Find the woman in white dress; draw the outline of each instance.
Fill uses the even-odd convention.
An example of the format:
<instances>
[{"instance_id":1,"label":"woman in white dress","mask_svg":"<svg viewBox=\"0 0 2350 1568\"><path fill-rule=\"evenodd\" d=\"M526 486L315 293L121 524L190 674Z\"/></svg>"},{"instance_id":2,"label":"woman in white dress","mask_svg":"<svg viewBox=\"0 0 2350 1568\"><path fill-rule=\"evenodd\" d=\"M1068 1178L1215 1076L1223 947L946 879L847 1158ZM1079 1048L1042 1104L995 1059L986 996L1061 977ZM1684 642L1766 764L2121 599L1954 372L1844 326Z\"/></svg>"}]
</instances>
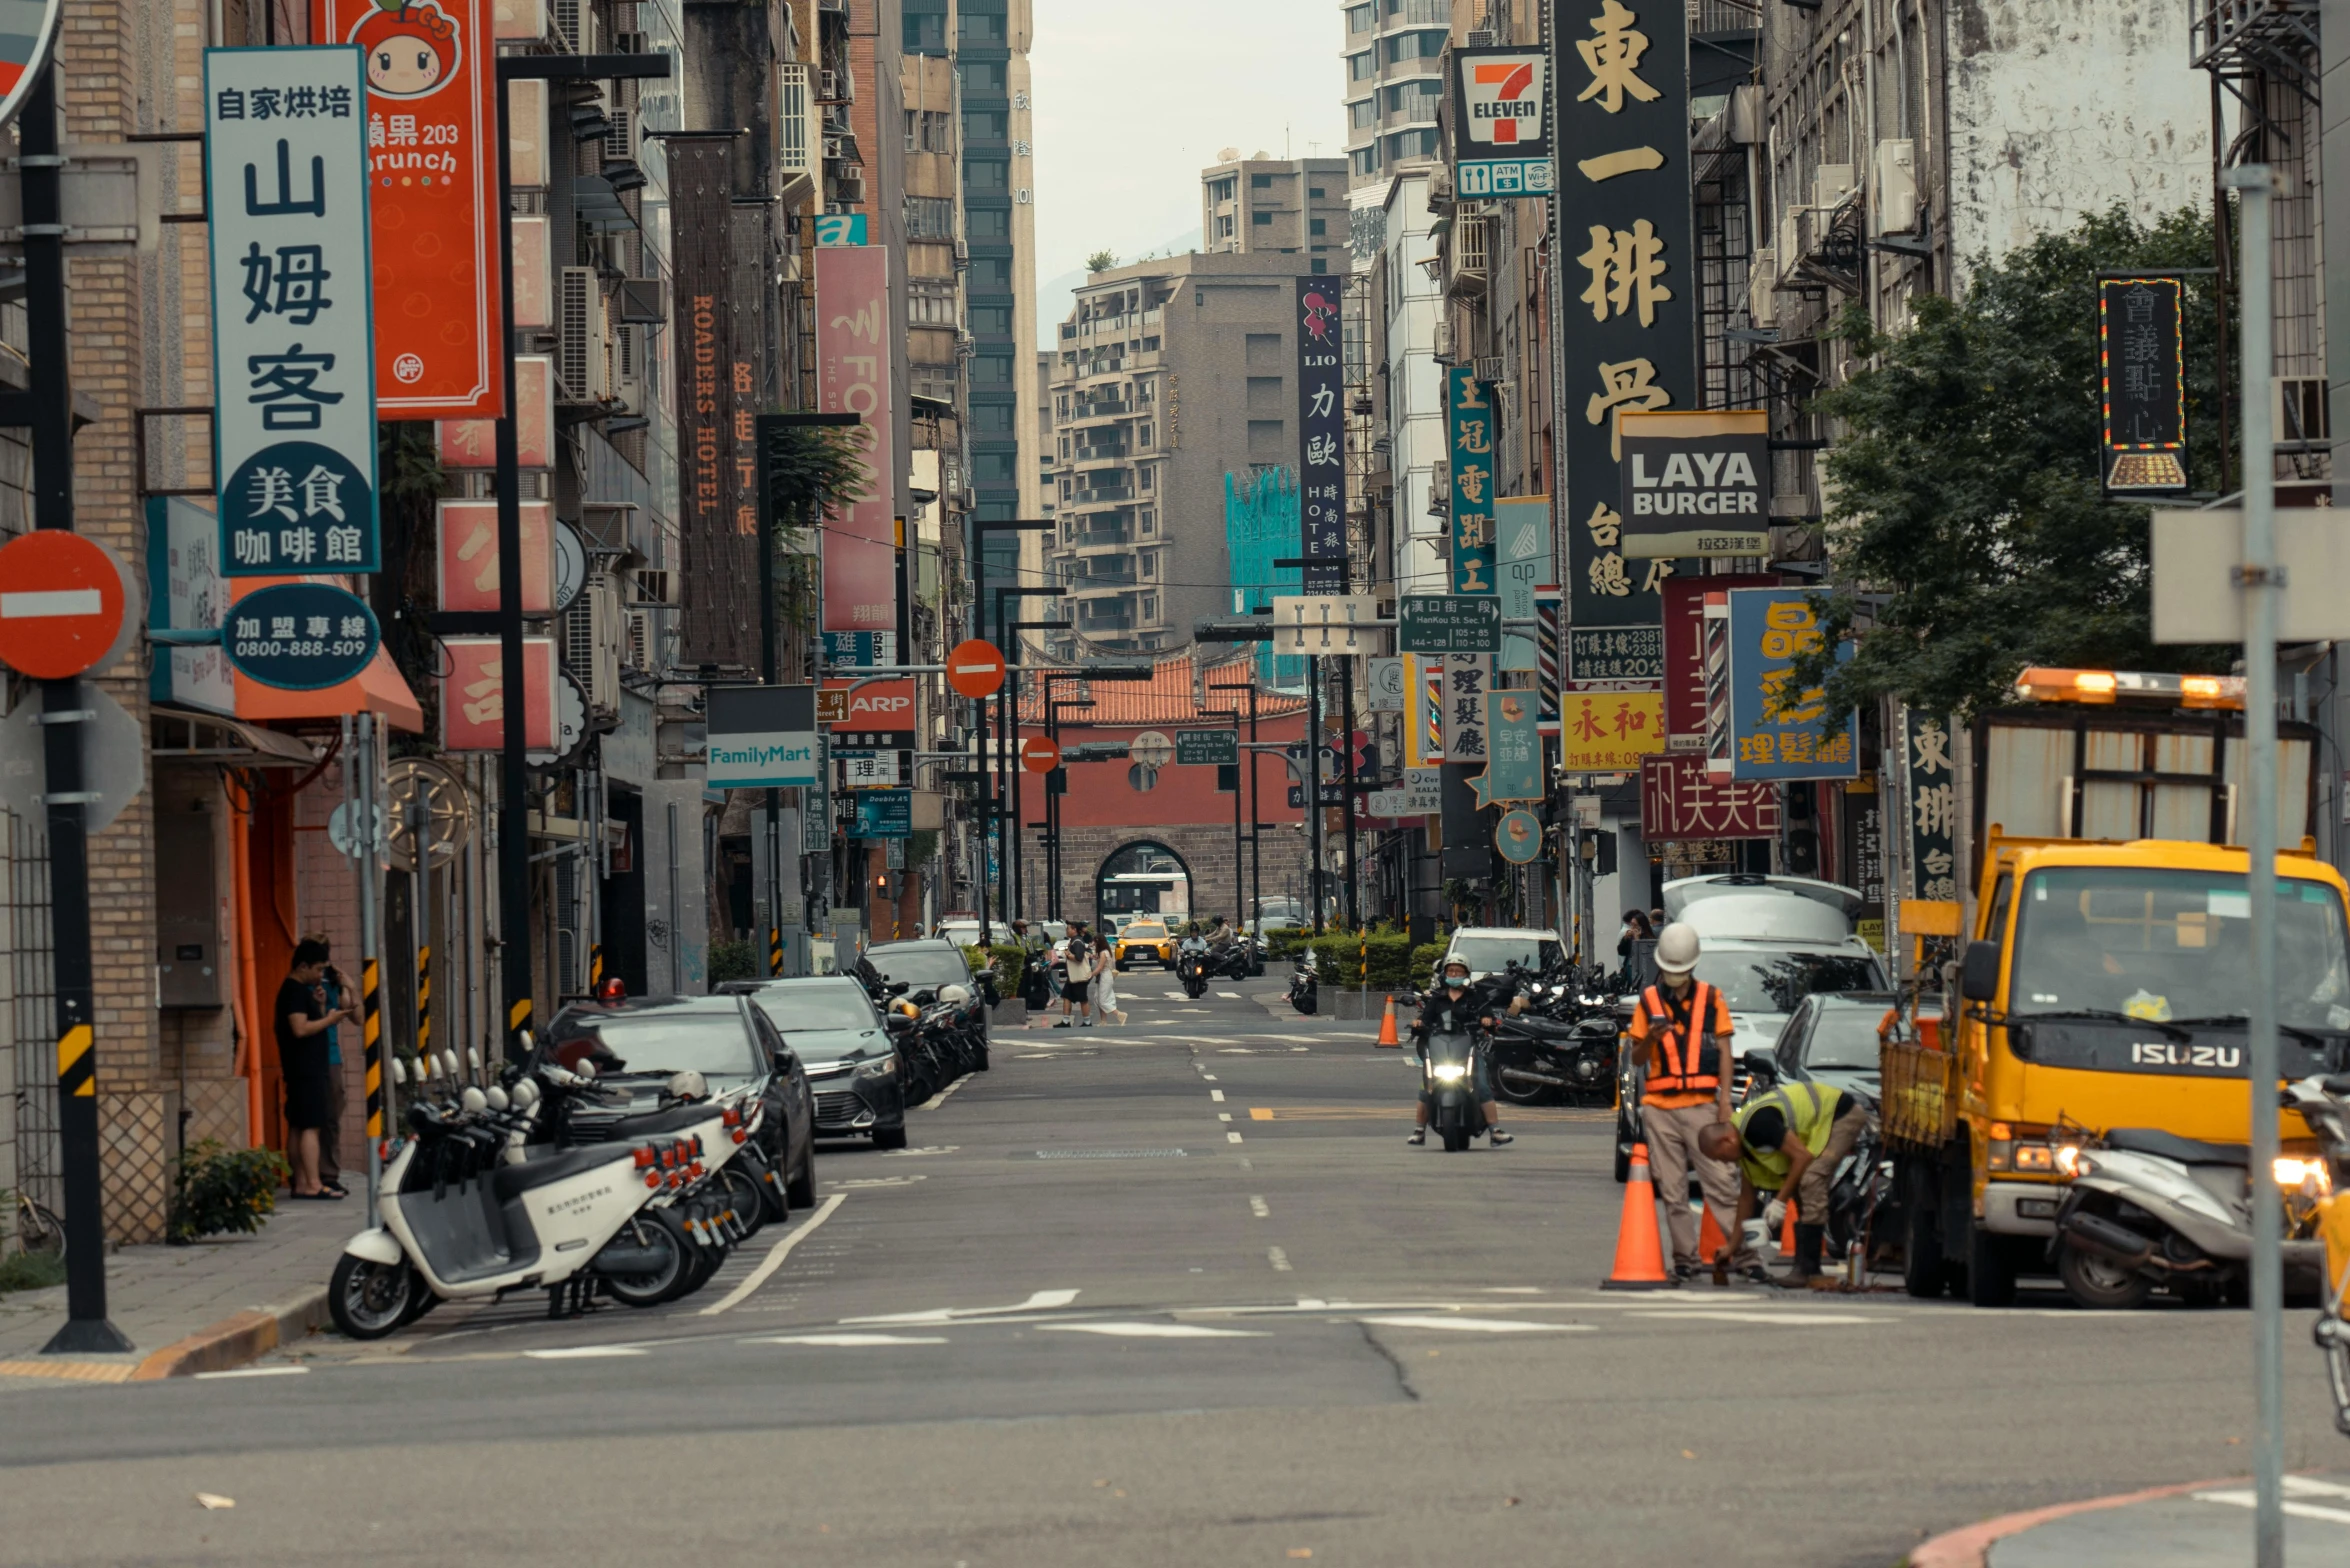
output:
<instances>
[{"instance_id":1,"label":"woman in white dress","mask_svg":"<svg viewBox=\"0 0 2350 1568\"><path fill-rule=\"evenodd\" d=\"M1092 995L1097 1018L1106 1023L1113 1015L1119 1025L1124 1026L1128 1020L1116 992L1115 977L1117 967L1112 954L1105 954L1097 968L1092 983Z\"/></svg>"}]
</instances>

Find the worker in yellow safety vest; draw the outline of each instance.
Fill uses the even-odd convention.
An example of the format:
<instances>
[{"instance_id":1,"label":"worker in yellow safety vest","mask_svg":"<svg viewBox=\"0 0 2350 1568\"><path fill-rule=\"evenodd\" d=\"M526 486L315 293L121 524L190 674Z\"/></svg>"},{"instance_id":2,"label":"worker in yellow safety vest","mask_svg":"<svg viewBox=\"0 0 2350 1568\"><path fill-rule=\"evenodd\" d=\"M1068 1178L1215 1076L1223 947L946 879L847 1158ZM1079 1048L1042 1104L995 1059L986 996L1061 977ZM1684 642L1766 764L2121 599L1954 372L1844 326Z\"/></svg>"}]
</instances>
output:
<instances>
[{"instance_id":1,"label":"worker in yellow safety vest","mask_svg":"<svg viewBox=\"0 0 2350 1568\"><path fill-rule=\"evenodd\" d=\"M1737 1160L1741 1179L1732 1235L1740 1234L1763 1192L1774 1194L1762 1212L1768 1229L1781 1229L1790 1197L1796 1202L1795 1256L1790 1273L1775 1282L1800 1288L1820 1273L1833 1174L1869 1126L1870 1110L1865 1100L1823 1083L1787 1083L1750 1099L1730 1125L1711 1126L1701 1135L1700 1144L1712 1158Z\"/></svg>"}]
</instances>

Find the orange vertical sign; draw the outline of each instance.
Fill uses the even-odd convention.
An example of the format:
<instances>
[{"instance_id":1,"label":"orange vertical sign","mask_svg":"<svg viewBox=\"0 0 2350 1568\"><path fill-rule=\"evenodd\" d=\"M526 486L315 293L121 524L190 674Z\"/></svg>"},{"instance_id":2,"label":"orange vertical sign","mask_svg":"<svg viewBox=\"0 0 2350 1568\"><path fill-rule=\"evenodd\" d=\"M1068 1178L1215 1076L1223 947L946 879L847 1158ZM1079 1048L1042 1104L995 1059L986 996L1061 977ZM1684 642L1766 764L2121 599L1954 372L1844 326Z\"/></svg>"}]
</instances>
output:
<instances>
[{"instance_id":1,"label":"orange vertical sign","mask_svg":"<svg viewBox=\"0 0 2350 1568\"><path fill-rule=\"evenodd\" d=\"M503 413L502 323L498 266L494 26L492 0L312 0L312 37L361 47L366 81L372 278L378 407L381 418L397 420L493 418Z\"/></svg>"}]
</instances>

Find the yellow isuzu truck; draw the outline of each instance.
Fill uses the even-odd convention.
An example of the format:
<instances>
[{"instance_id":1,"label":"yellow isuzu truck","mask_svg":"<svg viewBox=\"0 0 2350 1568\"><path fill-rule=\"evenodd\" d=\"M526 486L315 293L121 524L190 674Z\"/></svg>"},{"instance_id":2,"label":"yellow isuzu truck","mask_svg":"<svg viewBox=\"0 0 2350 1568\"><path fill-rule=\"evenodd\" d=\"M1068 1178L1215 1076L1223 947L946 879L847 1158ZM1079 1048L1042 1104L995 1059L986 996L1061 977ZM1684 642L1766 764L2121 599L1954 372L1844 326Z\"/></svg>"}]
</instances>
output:
<instances>
[{"instance_id":1,"label":"yellow isuzu truck","mask_svg":"<svg viewBox=\"0 0 2350 1568\"><path fill-rule=\"evenodd\" d=\"M1927 1298L1949 1289L1985 1307L2012 1302L2019 1273L2052 1273L2051 1242L2069 1177L2065 1130L2150 1129L2203 1144L2247 1143L2251 1111L2245 1069L2251 957L2241 682L2233 678L2031 669L2017 683L2023 702L1985 714L1972 732L1975 902L1957 988L1944 1018L1888 1032L1882 1056L1885 1136L1896 1163L1895 1204L1908 1291ZM2314 854L2316 731L2306 723L2281 722L2280 734L2277 877L2282 1070L2288 1081L2324 1069L2328 1044L2350 1040L2350 944L2345 944L2345 880ZM2180 1274L2180 1292L2236 1293L2220 1269ZM2288 1148L2309 1129L2289 1113L2283 1128Z\"/></svg>"}]
</instances>

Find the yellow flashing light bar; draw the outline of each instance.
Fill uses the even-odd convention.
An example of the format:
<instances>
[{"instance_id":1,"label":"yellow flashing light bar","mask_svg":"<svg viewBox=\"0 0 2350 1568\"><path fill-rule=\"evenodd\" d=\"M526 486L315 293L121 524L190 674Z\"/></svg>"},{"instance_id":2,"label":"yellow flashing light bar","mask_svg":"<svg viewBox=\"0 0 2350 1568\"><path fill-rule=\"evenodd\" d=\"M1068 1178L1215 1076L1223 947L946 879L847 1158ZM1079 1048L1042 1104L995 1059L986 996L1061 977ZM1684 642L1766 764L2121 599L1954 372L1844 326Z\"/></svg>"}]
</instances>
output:
<instances>
[{"instance_id":1,"label":"yellow flashing light bar","mask_svg":"<svg viewBox=\"0 0 2350 1568\"><path fill-rule=\"evenodd\" d=\"M2242 709L2245 703L2243 677L2029 667L2018 676L2015 690L2024 700L2110 705L2124 701L2196 709Z\"/></svg>"}]
</instances>

